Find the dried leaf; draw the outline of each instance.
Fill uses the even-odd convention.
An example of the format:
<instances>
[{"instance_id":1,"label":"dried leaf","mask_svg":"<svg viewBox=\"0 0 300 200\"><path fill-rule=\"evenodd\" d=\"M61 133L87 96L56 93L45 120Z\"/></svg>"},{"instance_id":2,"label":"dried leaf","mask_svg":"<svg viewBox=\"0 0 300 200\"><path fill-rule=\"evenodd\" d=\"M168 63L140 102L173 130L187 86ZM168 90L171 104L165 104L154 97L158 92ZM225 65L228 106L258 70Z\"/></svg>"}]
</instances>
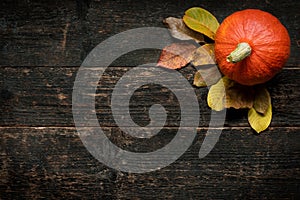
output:
<instances>
[{"instance_id":1,"label":"dried leaf","mask_svg":"<svg viewBox=\"0 0 300 200\"><path fill-rule=\"evenodd\" d=\"M271 98L269 93L265 87L263 87L259 86L261 87L257 87L255 93L255 97L253 107L256 111L257 112L261 114L265 114L267 112L268 108L271 103Z\"/></svg>"},{"instance_id":2,"label":"dried leaf","mask_svg":"<svg viewBox=\"0 0 300 200\"><path fill-rule=\"evenodd\" d=\"M191 29L200 33L201 33L214 40L216 32L219 26L219 23L217 19L211 13L206 10L202 8L196 7L187 10L183 18L184 23Z\"/></svg>"},{"instance_id":3,"label":"dried leaf","mask_svg":"<svg viewBox=\"0 0 300 200\"><path fill-rule=\"evenodd\" d=\"M203 66L200 68L198 70L195 74L193 84L198 87L201 87L210 86L217 83L220 80L221 76L221 75L219 71L217 66L215 65L206 65L208 66Z\"/></svg>"},{"instance_id":4,"label":"dried leaf","mask_svg":"<svg viewBox=\"0 0 300 200\"><path fill-rule=\"evenodd\" d=\"M226 85L228 85L230 80L228 78L224 77L223 78L219 80L216 84L211 86L208 93L207 100L208 106L212 109L216 111L220 111L224 109L225 108L225 104L226 90L225 91Z\"/></svg>"},{"instance_id":5,"label":"dried leaf","mask_svg":"<svg viewBox=\"0 0 300 200\"><path fill-rule=\"evenodd\" d=\"M268 106L268 108L264 115L258 112L253 108L251 108L248 112L248 120L251 127L258 133L259 133L267 129L269 126L271 122L272 118L272 108L271 101Z\"/></svg>"},{"instance_id":6,"label":"dried leaf","mask_svg":"<svg viewBox=\"0 0 300 200\"><path fill-rule=\"evenodd\" d=\"M198 87L202 87L207 86L207 85L202 76L201 77L201 72L197 71L194 76L193 86L194 85Z\"/></svg>"},{"instance_id":7,"label":"dried leaf","mask_svg":"<svg viewBox=\"0 0 300 200\"><path fill-rule=\"evenodd\" d=\"M180 19L172 17L169 17L164 20L164 21L168 26L171 34L173 37L182 40L194 40L199 43L200 42L204 42L204 38L203 34L200 33L192 30L185 25L182 19Z\"/></svg>"},{"instance_id":8,"label":"dried leaf","mask_svg":"<svg viewBox=\"0 0 300 200\"><path fill-rule=\"evenodd\" d=\"M246 108L251 108L253 107L254 97L254 92L253 87L249 86L246 86L238 84L237 82L231 81L231 85L226 87L226 108L233 108L237 109Z\"/></svg>"},{"instance_id":9,"label":"dried leaf","mask_svg":"<svg viewBox=\"0 0 300 200\"><path fill-rule=\"evenodd\" d=\"M165 47L162 51L159 58L157 65L163 67L171 69L179 69L187 65L191 60L191 54L195 51L197 47L194 45L190 43L174 43L170 45Z\"/></svg>"},{"instance_id":10,"label":"dried leaf","mask_svg":"<svg viewBox=\"0 0 300 200\"><path fill-rule=\"evenodd\" d=\"M206 44L198 48L197 49L197 50L193 52L191 59L191 64L195 65L193 66L198 66L210 64L216 64L214 50L214 45L212 44Z\"/></svg>"},{"instance_id":11,"label":"dried leaf","mask_svg":"<svg viewBox=\"0 0 300 200\"><path fill-rule=\"evenodd\" d=\"M194 80L194 85L200 87L206 86L210 86L216 83L221 77L221 75L216 64L214 50L214 45L212 44L206 44L196 49L198 50L196 50L192 55L191 62L198 70L195 75Z\"/></svg>"},{"instance_id":12,"label":"dried leaf","mask_svg":"<svg viewBox=\"0 0 300 200\"><path fill-rule=\"evenodd\" d=\"M219 111L225 108L233 108L237 109L246 108L252 108L253 106L253 96L254 92L252 87L246 86L241 85L231 80L224 76L223 78L219 80L216 84L211 86L209 90L207 99L209 107L210 107L214 110Z\"/></svg>"}]
</instances>

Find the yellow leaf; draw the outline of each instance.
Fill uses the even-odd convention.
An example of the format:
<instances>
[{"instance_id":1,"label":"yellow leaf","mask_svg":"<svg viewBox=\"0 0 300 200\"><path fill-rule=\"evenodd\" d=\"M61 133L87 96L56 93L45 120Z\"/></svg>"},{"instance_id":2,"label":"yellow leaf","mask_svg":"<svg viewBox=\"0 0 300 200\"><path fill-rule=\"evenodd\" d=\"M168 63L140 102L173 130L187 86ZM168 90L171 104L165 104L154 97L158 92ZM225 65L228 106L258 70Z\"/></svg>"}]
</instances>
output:
<instances>
[{"instance_id":1,"label":"yellow leaf","mask_svg":"<svg viewBox=\"0 0 300 200\"><path fill-rule=\"evenodd\" d=\"M271 122L272 118L272 108L271 101L268 106L268 108L265 114L262 114L258 112L253 108L251 108L248 112L248 120L251 127L258 133L259 133L267 129L269 126Z\"/></svg>"},{"instance_id":2,"label":"yellow leaf","mask_svg":"<svg viewBox=\"0 0 300 200\"><path fill-rule=\"evenodd\" d=\"M253 106L255 110L259 113L264 114L266 113L271 102L271 98L269 93L265 87L261 87L261 86L256 88L254 102Z\"/></svg>"},{"instance_id":3,"label":"yellow leaf","mask_svg":"<svg viewBox=\"0 0 300 200\"><path fill-rule=\"evenodd\" d=\"M224 109L225 107L225 101L226 93L225 89L229 79L225 77L224 77L217 82L217 83L211 86L208 93L207 100L208 106L212 109L216 111L220 111Z\"/></svg>"},{"instance_id":4,"label":"yellow leaf","mask_svg":"<svg viewBox=\"0 0 300 200\"><path fill-rule=\"evenodd\" d=\"M225 76L223 78L219 80L216 84L211 86L208 93L208 105L214 110L219 111L225 108L233 108L237 109L246 108L252 108L253 106L253 88L249 86L247 86L241 85L236 82L229 79Z\"/></svg>"},{"instance_id":5,"label":"yellow leaf","mask_svg":"<svg viewBox=\"0 0 300 200\"><path fill-rule=\"evenodd\" d=\"M216 32L219 26L219 23L215 16L211 14L211 13L204 9L199 7L194 7L187 10L183 18L184 23L191 29L195 31L199 32L214 40Z\"/></svg>"}]
</instances>

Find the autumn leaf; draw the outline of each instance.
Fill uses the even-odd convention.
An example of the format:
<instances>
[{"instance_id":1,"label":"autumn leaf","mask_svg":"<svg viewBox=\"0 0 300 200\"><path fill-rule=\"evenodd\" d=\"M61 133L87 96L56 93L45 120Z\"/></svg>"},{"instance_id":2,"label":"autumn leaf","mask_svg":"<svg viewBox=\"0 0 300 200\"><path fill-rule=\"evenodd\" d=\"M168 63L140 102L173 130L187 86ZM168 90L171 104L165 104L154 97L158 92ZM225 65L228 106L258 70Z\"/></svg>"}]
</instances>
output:
<instances>
[{"instance_id":1,"label":"autumn leaf","mask_svg":"<svg viewBox=\"0 0 300 200\"><path fill-rule=\"evenodd\" d=\"M212 44L206 44L198 48L197 49L197 50L193 52L193 53L191 56L191 64L195 65L193 66L198 66L212 64L216 64L214 50L214 45Z\"/></svg>"},{"instance_id":2,"label":"autumn leaf","mask_svg":"<svg viewBox=\"0 0 300 200\"><path fill-rule=\"evenodd\" d=\"M231 80L231 85L227 86L226 89L226 108L233 108L237 109L248 108L252 108L253 106L254 96L254 92L253 87L249 86L240 85L240 84Z\"/></svg>"},{"instance_id":3,"label":"autumn leaf","mask_svg":"<svg viewBox=\"0 0 300 200\"><path fill-rule=\"evenodd\" d=\"M241 85L229 79L225 76L223 78L219 80L216 84L211 86L209 90L207 100L209 107L210 107L214 110L219 111L225 108L233 108L237 109L246 108L252 108L254 99L253 100L254 92L253 87Z\"/></svg>"},{"instance_id":4,"label":"autumn leaf","mask_svg":"<svg viewBox=\"0 0 300 200\"><path fill-rule=\"evenodd\" d=\"M260 86L256 87L254 102L253 107L248 112L248 121L251 127L258 133L259 133L267 129L271 122L272 118L272 109L271 98L269 93L265 87Z\"/></svg>"},{"instance_id":5,"label":"autumn leaf","mask_svg":"<svg viewBox=\"0 0 300 200\"><path fill-rule=\"evenodd\" d=\"M187 65L191 60L191 53L195 51L197 47L194 45L190 43L174 43L170 45L165 47L162 51L159 58L157 65L163 67L171 69L179 69Z\"/></svg>"},{"instance_id":6,"label":"autumn leaf","mask_svg":"<svg viewBox=\"0 0 300 200\"><path fill-rule=\"evenodd\" d=\"M200 69L199 68L195 74L193 84L198 87L201 87L210 86L217 83L220 80L221 76L220 72L219 71L217 66L215 65L205 65L207 66L202 66Z\"/></svg>"},{"instance_id":7,"label":"autumn leaf","mask_svg":"<svg viewBox=\"0 0 300 200\"><path fill-rule=\"evenodd\" d=\"M271 122L272 118L272 106L270 100L269 103L267 111L266 110L265 114L262 114L256 111L255 108L251 108L248 112L248 121L251 127L258 133L259 133L267 129L269 126Z\"/></svg>"},{"instance_id":8,"label":"autumn leaf","mask_svg":"<svg viewBox=\"0 0 300 200\"><path fill-rule=\"evenodd\" d=\"M216 32L219 26L219 23L215 16L211 14L211 13L204 9L199 7L194 7L187 10L183 18L184 23L191 29L200 33L201 33L214 40Z\"/></svg>"},{"instance_id":9,"label":"autumn leaf","mask_svg":"<svg viewBox=\"0 0 300 200\"><path fill-rule=\"evenodd\" d=\"M194 76L193 86L194 85L198 87L203 87L207 86L207 85L204 79L201 75L201 72L199 71L197 71Z\"/></svg>"},{"instance_id":10,"label":"autumn leaf","mask_svg":"<svg viewBox=\"0 0 300 200\"><path fill-rule=\"evenodd\" d=\"M267 111L271 102L270 94L269 93L265 87L259 86L260 87L256 87L255 92L254 104L253 105L254 108L258 113L265 114Z\"/></svg>"},{"instance_id":11,"label":"autumn leaf","mask_svg":"<svg viewBox=\"0 0 300 200\"><path fill-rule=\"evenodd\" d=\"M208 93L207 100L208 106L212 109L216 111L220 111L224 109L225 107L226 90L226 86L230 84L230 80L228 78L224 77L221 79L215 84L211 86Z\"/></svg>"},{"instance_id":12,"label":"autumn leaf","mask_svg":"<svg viewBox=\"0 0 300 200\"><path fill-rule=\"evenodd\" d=\"M172 36L175 38L182 40L194 40L199 43L202 42L204 42L204 38L203 34L200 33L193 30L192 30L185 25L182 19L180 19L172 17L169 17L165 19L164 22L169 28L169 30Z\"/></svg>"},{"instance_id":13,"label":"autumn leaf","mask_svg":"<svg viewBox=\"0 0 300 200\"><path fill-rule=\"evenodd\" d=\"M191 64L192 64L196 67L197 71L195 74L193 84L198 87L209 86L210 86L216 83L221 77L221 75L216 64L215 60L214 49L214 45L212 44L206 44L196 49L198 50L193 52L191 59Z\"/></svg>"}]
</instances>

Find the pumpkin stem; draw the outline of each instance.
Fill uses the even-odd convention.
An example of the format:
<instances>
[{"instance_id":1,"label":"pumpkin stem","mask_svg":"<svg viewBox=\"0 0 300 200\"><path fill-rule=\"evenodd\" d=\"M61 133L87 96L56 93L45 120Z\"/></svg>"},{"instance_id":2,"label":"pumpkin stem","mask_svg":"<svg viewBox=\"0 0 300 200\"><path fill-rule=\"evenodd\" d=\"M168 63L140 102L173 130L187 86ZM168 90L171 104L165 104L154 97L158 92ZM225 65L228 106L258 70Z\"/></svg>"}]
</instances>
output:
<instances>
[{"instance_id":1,"label":"pumpkin stem","mask_svg":"<svg viewBox=\"0 0 300 200\"><path fill-rule=\"evenodd\" d=\"M242 60L251 54L251 50L252 50L249 44L245 42L242 42L238 44L235 50L230 53L227 57L227 62L236 63Z\"/></svg>"}]
</instances>

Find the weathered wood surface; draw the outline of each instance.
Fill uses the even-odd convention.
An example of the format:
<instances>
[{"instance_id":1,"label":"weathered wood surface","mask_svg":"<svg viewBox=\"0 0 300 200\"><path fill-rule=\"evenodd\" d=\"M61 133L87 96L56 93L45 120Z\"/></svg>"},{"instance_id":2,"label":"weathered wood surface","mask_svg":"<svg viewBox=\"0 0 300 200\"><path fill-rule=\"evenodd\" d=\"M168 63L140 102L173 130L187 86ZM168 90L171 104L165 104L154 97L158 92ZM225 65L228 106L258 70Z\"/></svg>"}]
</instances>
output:
<instances>
[{"instance_id":1,"label":"weathered wood surface","mask_svg":"<svg viewBox=\"0 0 300 200\"><path fill-rule=\"evenodd\" d=\"M198 154L206 129L200 129L193 145L181 158L169 166L158 171L144 174L133 174L116 171L104 166L91 156L83 146L74 128L40 128L1 128L0 147L1 166L0 197L11 199L26 198L30 199L41 198L72 198L123 199L241 199L297 199L299 195L299 156L300 151L299 140L299 128L271 128L268 133L256 136L247 128L224 129L219 141L211 153L203 159L198 159ZM134 150L137 145L145 150L150 150L166 142L173 137L173 130L165 129L159 141L152 147L149 143L127 140L125 145L123 136L117 128L105 128L109 135L114 134L114 142L125 149Z\"/></svg>"},{"instance_id":2,"label":"weathered wood surface","mask_svg":"<svg viewBox=\"0 0 300 200\"><path fill-rule=\"evenodd\" d=\"M1 94L1 115L0 126L74 126L72 112L72 95L73 87L78 67L51 68L49 67L7 67L1 69L0 80ZM286 68L273 79L268 85L272 97L273 109L273 119L272 126L300 126L300 117L298 108L300 96L299 88L300 70L292 68ZM165 106L168 114L168 118L166 126L179 126L180 120L180 106L174 95L169 89L163 89L159 86L153 86L149 85L136 91L132 97L130 104L130 109L133 120L140 125L147 125L149 122L148 110L153 104L158 103ZM114 121L111 109L111 95L115 85L125 72L127 72L133 67L109 67L101 79L97 92L96 99L96 108L99 121L102 126L117 126ZM207 94L207 88L195 88L195 92L197 96L201 113L199 126L208 126L210 119L211 111L208 107L206 102ZM246 116L247 112L238 110L228 110L228 115L225 126L248 126ZM195 71L191 66L179 71L192 83L193 79L193 75ZM149 76L155 76L155 73L148 73ZM134 79L131 84L135 83ZM192 120L194 116L190 116Z\"/></svg>"},{"instance_id":3,"label":"weathered wood surface","mask_svg":"<svg viewBox=\"0 0 300 200\"><path fill-rule=\"evenodd\" d=\"M73 0L62 1L56 0L50 2L44 1L18 1L2 0L0 14L1 18L0 25L1 29L0 36L1 40L0 58L2 66L79 66L85 57L94 47L107 38L116 34L133 28L146 27L165 27L162 22L164 18L171 16L176 17L182 17L186 9L195 6L199 6L207 9L215 15L220 22L227 16L235 11L248 8L257 8L270 12L280 19L287 28L291 37L292 51L292 55L287 64L291 66L299 65L300 61L299 50L299 44L300 18L299 14L300 2L293 0L249 1L219 1L211 0L203 1L187 0L183 1L173 0L169 0L162 2L158 2L155 0L149 0L145 1L133 0L126 1L120 0L113 1L105 0L98 1L82 0L73 1ZM153 57L153 53L147 51L148 57L145 54L133 55L128 59L118 65L136 66L135 64Z\"/></svg>"},{"instance_id":4,"label":"weathered wood surface","mask_svg":"<svg viewBox=\"0 0 300 200\"><path fill-rule=\"evenodd\" d=\"M0 199L183 199L300 199L300 174L299 113L300 45L300 2L292 0L281 1L198 1L192 0L182 1L174 0L158 1L154 0L144 1L131 0L125 1L92 0L60 1L15 1L3 0L0 4L0 175ZM267 85L272 97L274 115L270 128L259 136L249 128L245 111L228 110L225 125L219 141L209 155L202 159L198 159L198 153L209 123L211 112L206 104L207 88L195 89L201 111L197 135L193 144L187 152L175 162L165 168L151 173L139 174L120 172L106 166L95 159L84 147L74 127L72 112L72 91L75 78L80 65L88 53L103 40L122 31L142 27L165 27L161 21L168 16L182 17L186 8L198 6L208 9L221 21L234 11L249 8L259 8L274 14L287 28L291 37L291 56L284 69ZM95 105L99 122L107 135L115 144L130 151L152 151L165 145L173 138L179 125L180 111L174 95L168 90L158 87L146 86L135 92L130 107L132 119L141 126L149 123L148 108L155 103L164 104L168 114L167 122L160 134L150 139L137 139L124 134L114 121L110 107L111 92L116 83L124 73L138 65L155 61L160 52L153 50L139 50L131 53L114 62L108 69L100 82L97 92ZM192 83L193 73L192 66L179 71Z\"/></svg>"}]
</instances>

